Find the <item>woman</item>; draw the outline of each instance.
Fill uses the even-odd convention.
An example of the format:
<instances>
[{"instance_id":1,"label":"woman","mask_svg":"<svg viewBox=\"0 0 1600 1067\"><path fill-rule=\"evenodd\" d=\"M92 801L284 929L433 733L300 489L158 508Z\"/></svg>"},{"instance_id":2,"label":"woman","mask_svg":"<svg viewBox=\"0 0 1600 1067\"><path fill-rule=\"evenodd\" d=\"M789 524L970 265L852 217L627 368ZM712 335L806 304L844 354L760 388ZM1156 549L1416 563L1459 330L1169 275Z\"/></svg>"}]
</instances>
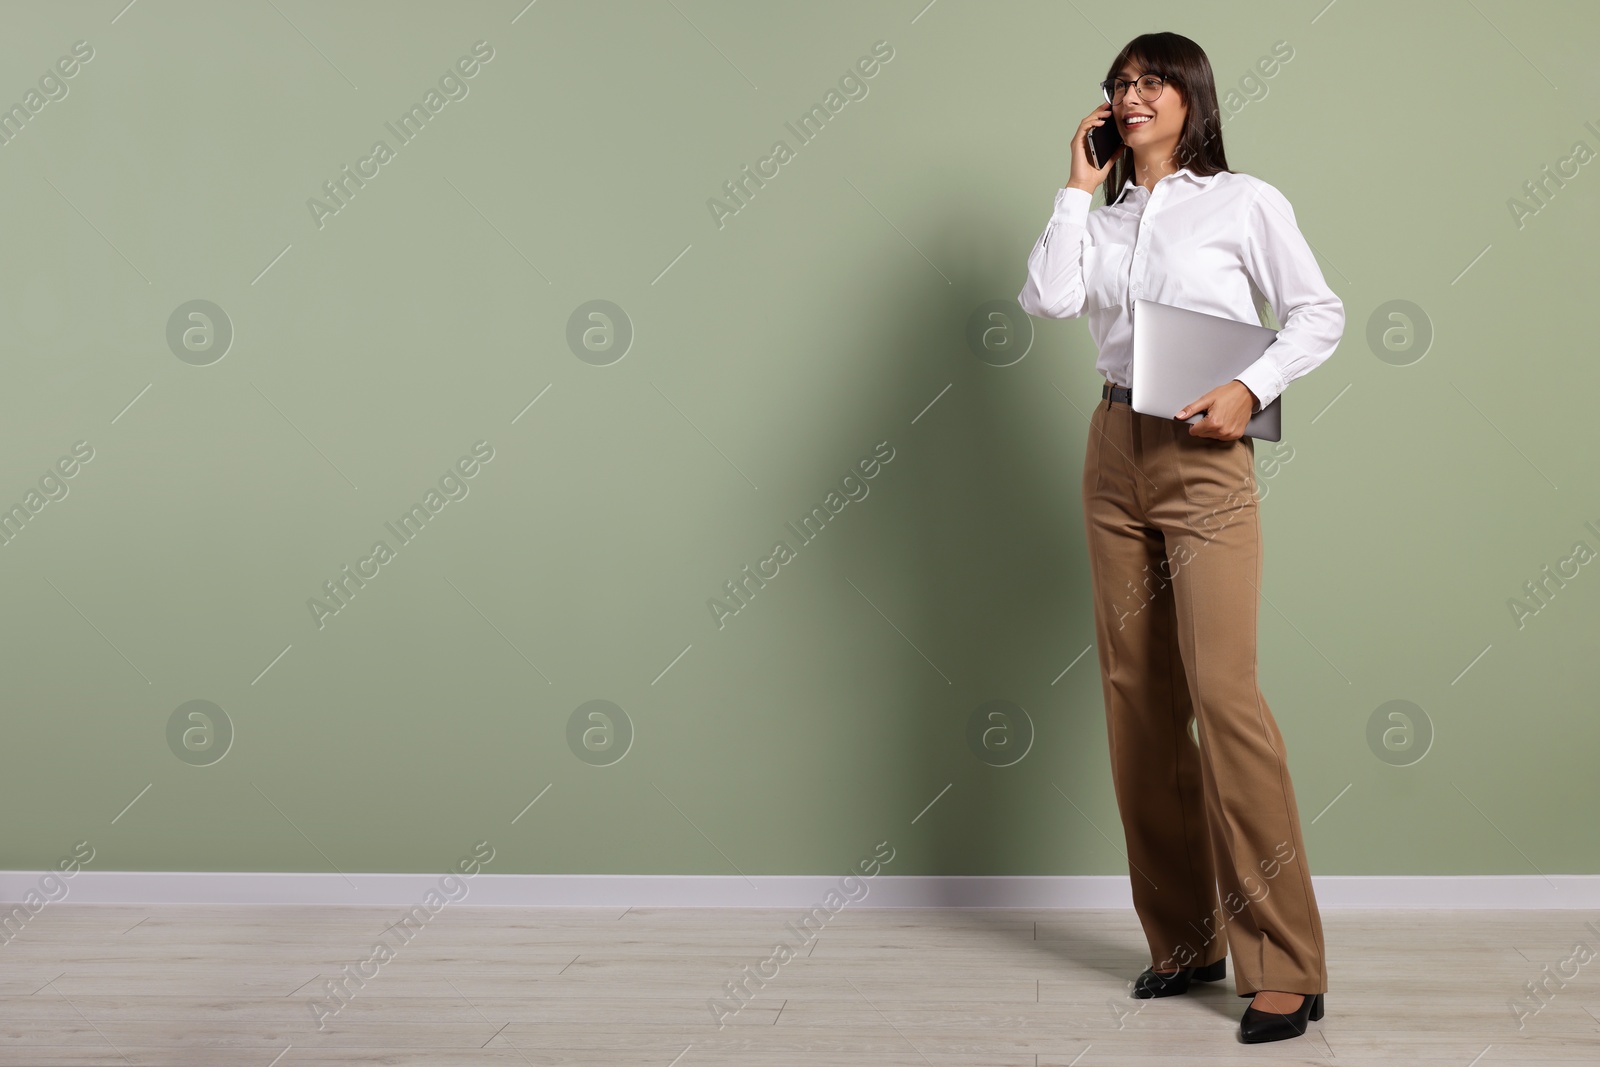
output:
<instances>
[{"instance_id":1,"label":"woman","mask_svg":"<svg viewBox=\"0 0 1600 1067\"><path fill-rule=\"evenodd\" d=\"M1134 982L1134 998L1183 994L1192 980L1220 981L1232 951L1237 995L1252 998L1239 1032L1246 1043L1295 1037L1322 1016L1327 977L1322 934L1281 735L1257 683L1256 636L1262 549L1253 471L1254 441L1243 435L1249 416L1331 355L1343 332L1343 305L1327 285L1283 195L1264 181L1226 168L1211 66L1201 47L1176 33L1135 37L1117 56L1102 87L1107 101L1081 122L1071 143L1071 174L1032 253L1019 303L1030 314L1060 319L1087 314L1105 384L1092 416L1082 484L1094 611L1114 785L1127 842L1134 901L1153 962ZM1198 396L1172 420L1136 413L1130 408L1132 300L1146 299L1254 323L1264 297L1282 325L1273 344L1238 377ZM1087 132L1114 120L1126 145L1097 170L1085 155ZM1110 205L1089 211L1093 190L1102 181Z\"/></svg>"}]
</instances>

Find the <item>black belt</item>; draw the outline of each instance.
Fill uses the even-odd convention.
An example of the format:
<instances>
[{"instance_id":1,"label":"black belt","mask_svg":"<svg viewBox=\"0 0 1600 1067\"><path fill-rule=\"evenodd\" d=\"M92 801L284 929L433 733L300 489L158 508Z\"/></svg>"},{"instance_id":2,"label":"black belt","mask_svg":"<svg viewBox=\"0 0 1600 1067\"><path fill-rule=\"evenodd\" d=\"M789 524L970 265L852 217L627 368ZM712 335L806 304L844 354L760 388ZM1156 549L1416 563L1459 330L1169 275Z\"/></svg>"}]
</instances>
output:
<instances>
[{"instance_id":1,"label":"black belt","mask_svg":"<svg viewBox=\"0 0 1600 1067\"><path fill-rule=\"evenodd\" d=\"M1114 386L1109 381L1104 383L1102 391L1102 398L1108 398L1112 401L1131 405L1131 387Z\"/></svg>"}]
</instances>

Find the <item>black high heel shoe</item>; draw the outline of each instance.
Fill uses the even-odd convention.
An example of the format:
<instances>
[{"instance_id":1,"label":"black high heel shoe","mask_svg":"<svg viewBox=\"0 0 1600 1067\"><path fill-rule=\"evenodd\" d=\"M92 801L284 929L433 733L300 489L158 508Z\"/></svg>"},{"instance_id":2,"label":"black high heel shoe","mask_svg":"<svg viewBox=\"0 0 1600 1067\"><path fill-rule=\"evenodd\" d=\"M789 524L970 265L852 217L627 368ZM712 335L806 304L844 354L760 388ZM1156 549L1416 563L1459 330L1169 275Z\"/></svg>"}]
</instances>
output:
<instances>
[{"instance_id":1,"label":"black high heel shoe","mask_svg":"<svg viewBox=\"0 0 1600 1067\"><path fill-rule=\"evenodd\" d=\"M1211 964L1194 968L1181 968L1174 974L1160 974L1148 967L1135 979L1131 996L1140 999L1145 999L1178 995L1188 991L1191 980L1211 982L1223 979L1226 975L1226 956Z\"/></svg>"},{"instance_id":2,"label":"black high heel shoe","mask_svg":"<svg viewBox=\"0 0 1600 1067\"><path fill-rule=\"evenodd\" d=\"M1301 1036L1305 1033L1309 1021L1319 1021L1324 1017L1323 993L1303 995L1303 1000L1299 1008L1287 1014L1258 1010L1247 1006L1240 1023L1240 1038L1245 1043L1259 1043Z\"/></svg>"}]
</instances>

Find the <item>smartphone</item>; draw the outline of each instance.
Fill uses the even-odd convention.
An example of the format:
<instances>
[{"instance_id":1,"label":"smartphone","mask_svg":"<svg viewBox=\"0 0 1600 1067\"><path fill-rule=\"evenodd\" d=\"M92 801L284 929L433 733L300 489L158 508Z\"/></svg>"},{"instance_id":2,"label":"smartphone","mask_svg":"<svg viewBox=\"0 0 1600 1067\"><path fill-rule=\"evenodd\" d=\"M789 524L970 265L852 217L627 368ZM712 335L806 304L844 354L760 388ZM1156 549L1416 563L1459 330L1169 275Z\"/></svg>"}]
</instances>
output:
<instances>
[{"instance_id":1,"label":"smartphone","mask_svg":"<svg viewBox=\"0 0 1600 1067\"><path fill-rule=\"evenodd\" d=\"M1086 152L1090 163L1097 170L1105 166L1124 145L1118 129L1114 111L1107 114L1104 123L1098 126L1091 127L1086 138Z\"/></svg>"}]
</instances>

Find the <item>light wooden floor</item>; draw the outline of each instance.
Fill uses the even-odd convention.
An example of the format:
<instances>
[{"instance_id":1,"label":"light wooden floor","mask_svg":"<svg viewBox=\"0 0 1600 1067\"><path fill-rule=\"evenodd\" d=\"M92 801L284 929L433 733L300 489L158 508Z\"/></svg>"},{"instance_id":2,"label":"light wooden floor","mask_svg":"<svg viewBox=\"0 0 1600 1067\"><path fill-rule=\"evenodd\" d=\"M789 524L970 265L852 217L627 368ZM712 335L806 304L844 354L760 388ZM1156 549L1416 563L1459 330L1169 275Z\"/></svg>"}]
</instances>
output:
<instances>
[{"instance_id":1,"label":"light wooden floor","mask_svg":"<svg viewBox=\"0 0 1600 1067\"><path fill-rule=\"evenodd\" d=\"M308 1005L326 977L367 957L400 908L110 905L50 904L0 951L0 1065L57 1065L569 1065L573 1067L762 1067L1052 1067L1137 1064L1520 1065L1600 1063L1600 959L1591 960L1519 1031L1508 1003L1570 956L1580 940L1600 949L1581 912L1323 911L1330 975L1326 1018L1301 1039L1250 1047L1236 1042L1237 1020L1245 1005L1228 980L1173 999L1131 1001L1125 983L1149 961L1131 911L849 909L833 916L802 957L787 963L722 1030L715 1027L707 1000L724 995L723 985L770 954L801 909L754 910L446 908L389 959L320 1034Z\"/></svg>"}]
</instances>

